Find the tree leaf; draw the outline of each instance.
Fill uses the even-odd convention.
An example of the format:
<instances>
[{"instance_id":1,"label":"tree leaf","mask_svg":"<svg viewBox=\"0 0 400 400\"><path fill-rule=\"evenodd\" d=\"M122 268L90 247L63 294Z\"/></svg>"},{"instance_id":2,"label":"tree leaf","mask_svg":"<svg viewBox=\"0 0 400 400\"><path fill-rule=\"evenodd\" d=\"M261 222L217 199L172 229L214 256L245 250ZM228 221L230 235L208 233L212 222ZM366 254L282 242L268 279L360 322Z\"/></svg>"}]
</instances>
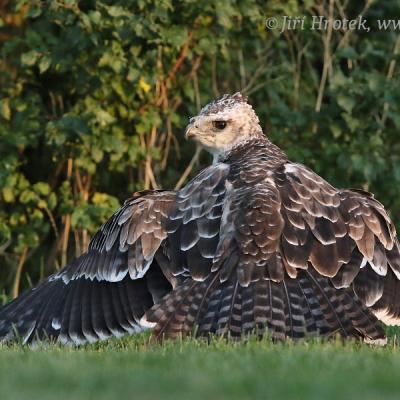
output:
<instances>
[{"instance_id":1,"label":"tree leaf","mask_svg":"<svg viewBox=\"0 0 400 400\"><path fill-rule=\"evenodd\" d=\"M40 56L40 53L35 50L31 50L27 52L22 54L21 57L21 63L27 66L31 66L35 65Z\"/></svg>"},{"instance_id":2,"label":"tree leaf","mask_svg":"<svg viewBox=\"0 0 400 400\"><path fill-rule=\"evenodd\" d=\"M51 65L51 58L47 55L43 55L45 56L42 56L39 62L39 72L42 74L48 70Z\"/></svg>"}]
</instances>

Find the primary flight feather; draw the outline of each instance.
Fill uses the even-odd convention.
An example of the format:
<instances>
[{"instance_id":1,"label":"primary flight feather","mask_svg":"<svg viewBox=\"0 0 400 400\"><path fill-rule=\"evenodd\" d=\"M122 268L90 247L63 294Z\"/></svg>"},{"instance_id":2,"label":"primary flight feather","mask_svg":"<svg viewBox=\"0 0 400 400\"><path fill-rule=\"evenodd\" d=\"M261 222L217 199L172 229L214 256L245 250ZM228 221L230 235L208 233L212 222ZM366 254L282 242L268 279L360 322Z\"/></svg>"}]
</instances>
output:
<instances>
[{"instance_id":1,"label":"primary flight feather","mask_svg":"<svg viewBox=\"0 0 400 400\"><path fill-rule=\"evenodd\" d=\"M212 334L240 337L250 333L267 334L277 339L328 336L356 337L382 345L386 340L383 324L400 324L400 254L395 229L384 208L371 194L360 190L336 189L307 167L290 161L284 153L264 136L257 116L245 97L238 93L224 96L204 107L198 116L191 119L185 137L195 140L213 155L213 163L179 191L145 191L136 194L102 226L90 243L88 251L34 288L0 309L0 340L7 341L19 338L28 343L46 339L78 344L129 334L151 327L158 338L173 337L190 334L205 336Z\"/></svg>"}]
</instances>

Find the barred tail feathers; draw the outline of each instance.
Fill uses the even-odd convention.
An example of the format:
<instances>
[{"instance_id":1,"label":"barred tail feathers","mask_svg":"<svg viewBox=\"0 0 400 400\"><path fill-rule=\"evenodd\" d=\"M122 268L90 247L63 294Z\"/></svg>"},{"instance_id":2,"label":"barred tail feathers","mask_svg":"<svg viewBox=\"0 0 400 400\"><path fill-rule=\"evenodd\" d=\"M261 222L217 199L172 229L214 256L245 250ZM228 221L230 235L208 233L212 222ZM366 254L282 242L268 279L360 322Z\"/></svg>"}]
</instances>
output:
<instances>
[{"instance_id":1,"label":"barred tail feathers","mask_svg":"<svg viewBox=\"0 0 400 400\"><path fill-rule=\"evenodd\" d=\"M261 280L251 283L246 287L240 285L234 273L227 280L221 283L219 271L201 282L188 279L171 292L159 303L146 312L141 322L154 328L154 334L157 339L172 338L189 335L202 337L212 335L235 338L254 333L259 336L268 335L274 339L281 340L291 336L294 340L309 337L322 336L327 337L334 336L363 338L367 341L380 344L386 339L384 330L375 316L364 306L351 289L335 289L328 278L323 277L312 271L301 271L297 279L286 278L280 282L274 282L270 280Z\"/></svg>"}]
</instances>

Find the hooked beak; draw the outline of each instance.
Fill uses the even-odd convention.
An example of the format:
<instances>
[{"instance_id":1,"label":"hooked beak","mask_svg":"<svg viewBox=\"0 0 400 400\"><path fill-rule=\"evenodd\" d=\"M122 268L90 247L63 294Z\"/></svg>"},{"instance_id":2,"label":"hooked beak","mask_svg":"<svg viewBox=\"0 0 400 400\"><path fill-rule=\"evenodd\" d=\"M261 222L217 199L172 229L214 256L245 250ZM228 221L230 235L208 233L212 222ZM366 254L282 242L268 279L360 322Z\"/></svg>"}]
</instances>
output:
<instances>
[{"instance_id":1,"label":"hooked beak","mask_svg":"<svg viewBox=\"0 0 400 400\"><path fill-rule=\"evenodd\" d=\"M185 131L185 137L186 139L190 139L196 136L195 130L193 126L194 125L188 125L188 126Z\"/></svg>"}]
</instances>

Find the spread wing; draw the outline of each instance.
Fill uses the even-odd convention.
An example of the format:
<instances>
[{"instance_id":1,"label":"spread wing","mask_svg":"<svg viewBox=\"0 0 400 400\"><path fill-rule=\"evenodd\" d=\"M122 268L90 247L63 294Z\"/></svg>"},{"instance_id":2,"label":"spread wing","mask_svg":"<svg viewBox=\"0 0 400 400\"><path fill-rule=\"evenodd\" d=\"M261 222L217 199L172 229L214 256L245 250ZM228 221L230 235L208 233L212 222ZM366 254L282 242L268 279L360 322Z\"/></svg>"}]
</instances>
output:
<instances>
[{"instance_id":1,"label":"spread wing","mask_svg":"<svg viewBox=\"0 0 400 400\"><path fill-rule=\"evenodd\" d=\"M263 276L278 282L284 279L285 273L292 278L298 278L300 271L314 269L320 276L329 278L335 289L351 287L362 302L387 322L399 323L400 309L397 299L400 295L400 257L399 246L394 226L382 205L369 193L357 190L337 190L312 171L302 165L287 163L277 170L272 180L268 181L245 200L248 208L246 213L238 213L236 220L236 235L246 269L239 277L245 286ZM242 203L237 209L245 209ZM257 266L266 265L264 269Z\"/></svg>"},{"instance_id":2,"label":"spread wing","mask_svg":"<svg viewBox=\"0 0 400 400\"><path fill-rule=\"evenodd\" d=\"M399 249L394 226L382 205L369 193L357 190L337 190L304 166L288 163L277 175L276 181L282 200L281 213L285 222L282 234L281 246L284 257L288 265L296 270L307 268L307 260L321 275L330 277L336 288L346 287L354 283L354 289L359 297L369 306L373 305L382 295L385 279L399 280L400 276Z\"/></svg>"},{"instance_id":3,"label":"spread wing","mask_svg":"<svg viewBox=\"0 0 400 400\"><path fill-rule=\"evenodd\" d=\"M164 223L175 197L175 193L166 191L140 192L125 202L124 206L107 221L93 238L87 252L44 281L39 286L17 298L0 310L0 338L7 340L13 339L17 334L25 342L31 342L37 339L52 338L64 342L83 343L139 331L141 327L139 321L145 311L158 301L169 291L174 281L163 264L162 244L166 236Z\"/></svg>"},{"instance_id":4,"label":"spread wing","mask_svg":"<svg viewBox=\"0 0 400 400\"><path fill-rule=\"evenodd\" d=\"M224 180L229 170L226 165L221 164L206 169L179 192L163 191L150 191L138 193L126 202L101 228L91 241L87 252L44 281L39 286L17 298L0 310L0 338L6 340L14 338L16 332L26 343L49 337L64 342L82 343L139 331L142 327L139 322L144 313L157 302L188 274L195 278L209 270L214 250L214 242L219 230L219 221L224 188Z\"/></svg>"},{"instance_id":5,"label":"spread wing","mask_svg":"<svg viewBox=\"0 0 400 400\"><path fill-rule=\"evenodd\" d=\"M54 279L62 278L65 283L77 279L82 278L101 281L118 282L128 275L133 280L141 278L145 275L153 261L156 253L167 235L165 228L165 223L175 200L176 192L166 191L145 191L138 194L125 202L124 206L109 219L100 229L90 242L87 253L75 260L56 275Z\"/></svg>"}]
</instances>

